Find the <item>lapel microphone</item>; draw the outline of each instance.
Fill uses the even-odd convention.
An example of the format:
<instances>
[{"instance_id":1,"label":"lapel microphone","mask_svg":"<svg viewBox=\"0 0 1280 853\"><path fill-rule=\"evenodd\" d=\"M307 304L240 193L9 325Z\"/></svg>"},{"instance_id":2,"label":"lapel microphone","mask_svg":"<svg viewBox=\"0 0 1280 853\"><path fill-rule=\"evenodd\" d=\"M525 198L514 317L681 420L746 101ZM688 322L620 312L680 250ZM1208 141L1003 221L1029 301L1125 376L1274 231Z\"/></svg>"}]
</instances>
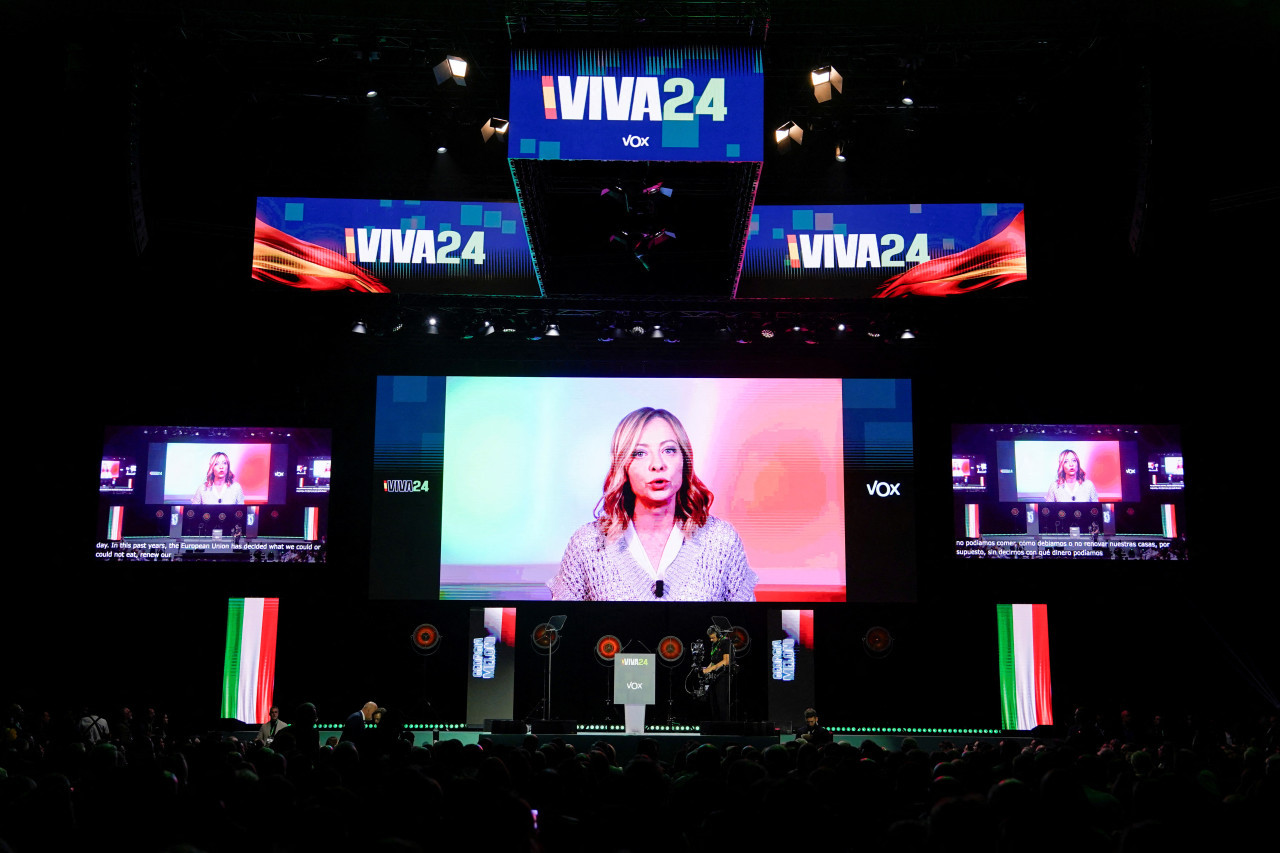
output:
<instances>
[{"instance_id":1,"label":"lapel microphone","mask_svg":"<svg viewBox=\"0 0 1280 853\"><path fill-rule=\"evenodd\" d=\"M664 593L664 581L660 579L656 581L655 588L655 594L657 598L662 598Z\"/></svg>"}]
</instances>

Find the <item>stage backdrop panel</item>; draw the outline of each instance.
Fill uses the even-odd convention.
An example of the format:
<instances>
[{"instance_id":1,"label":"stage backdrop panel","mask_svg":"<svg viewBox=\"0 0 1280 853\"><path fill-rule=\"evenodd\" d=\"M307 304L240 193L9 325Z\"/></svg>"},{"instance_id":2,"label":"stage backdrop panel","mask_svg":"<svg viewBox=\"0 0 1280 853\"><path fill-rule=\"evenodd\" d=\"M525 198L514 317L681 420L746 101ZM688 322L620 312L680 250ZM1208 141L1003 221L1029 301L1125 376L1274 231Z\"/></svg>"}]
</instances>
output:
<instances>
[{"instance_id":1,"label":"stage backdrop panel","mask_svg":"<svg viewBox=\"0 0 1280 853\"><path fill-rule=\"evenodd\" d=\"M768 687L768 718L781 726L784 737L803 724L803 712L815 703L814 630L815 614L812 609L771 609L767 617L767 638L769 642L770 668ZM836 671L836 677L844 677Z\"/></svg>"}]
</instances>

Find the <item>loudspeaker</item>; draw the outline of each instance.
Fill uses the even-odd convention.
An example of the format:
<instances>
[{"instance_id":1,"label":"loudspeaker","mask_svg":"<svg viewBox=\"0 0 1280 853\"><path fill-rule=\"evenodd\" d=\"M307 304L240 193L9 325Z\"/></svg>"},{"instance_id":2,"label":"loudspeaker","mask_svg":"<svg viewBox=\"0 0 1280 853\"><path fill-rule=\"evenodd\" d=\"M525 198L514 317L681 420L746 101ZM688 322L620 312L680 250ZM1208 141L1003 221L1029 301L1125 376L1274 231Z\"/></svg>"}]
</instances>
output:
<instances>
[{"instance_id":1,"label":"loudspeaker","mask_svg":"<svg viewBox=\"0 0 1280 853\"><path fill-rule=\"evenodd\" d=\"M543 721L532 721L532 733L537 734L577 734L577 729L576 720L543 720Z\"/></svg>"},{"instance_id":2,"label":"loudspeaker","mask_svg":"<svg viewBox=\"0 0 1280 853\"><path fill-rule=\"evenodd\" d=\"M523 721L507 719L494 719L486 718L484 722L484 730L494 734L526 734L527 728Z\"/></svg>"}]
</instances>

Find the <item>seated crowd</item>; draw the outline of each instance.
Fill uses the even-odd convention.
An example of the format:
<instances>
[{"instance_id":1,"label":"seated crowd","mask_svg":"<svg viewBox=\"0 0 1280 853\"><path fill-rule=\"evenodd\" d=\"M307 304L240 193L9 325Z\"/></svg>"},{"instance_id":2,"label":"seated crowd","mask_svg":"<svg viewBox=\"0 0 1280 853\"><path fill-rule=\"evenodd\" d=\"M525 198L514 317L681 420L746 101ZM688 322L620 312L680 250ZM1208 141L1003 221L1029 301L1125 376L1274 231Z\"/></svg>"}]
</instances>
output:
<instances>
[{"instance_id":1,"label":"seated crowd","mask_svg":"<svg viewBox=\"0 0 1280 853\"><path fill-rule=\"evenodd\" d=\"M409 731L395 709L380 709L376 727L349 722L339 742L321 744L314 705L295 708L288 726L271 728L269 738L171 732L168 718L151 710L136 720L128 709L108 720L91 712L29 718L17 705L9 708L0 743L0 853L54 850L261 851L645 851L802 849L811 842L828 849L903 851L989 850L1160 851L1183 848L1242 849L1274 834L1274 816L1280 812L1280 746L1275 715L1232 737L1204 728L1138 727L1125 716L1113 728L1077 721L1057 739L998 738L920 748L911 737L892 750L873 743L789 741L760 748L744 741L713 746L696 738L527 737L521 742L424 742L425 731Z\"/></svg>"}]
</instances>

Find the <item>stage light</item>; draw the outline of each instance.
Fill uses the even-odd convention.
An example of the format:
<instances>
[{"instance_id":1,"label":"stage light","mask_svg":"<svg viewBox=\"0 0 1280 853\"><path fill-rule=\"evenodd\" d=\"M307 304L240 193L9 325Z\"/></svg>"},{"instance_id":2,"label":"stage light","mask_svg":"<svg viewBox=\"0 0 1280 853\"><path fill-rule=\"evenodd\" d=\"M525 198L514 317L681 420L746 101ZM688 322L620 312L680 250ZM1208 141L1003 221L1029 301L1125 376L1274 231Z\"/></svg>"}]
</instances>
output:
<instances>
[{"instance_id":1,"label":"stage light","mask_svg":"<svg viewBox=\"0 0 1280 853\"><path fill-rule=\"evenodd\" d=\"M872 657L881 658L888 655L893 647L894 639L886 628L877 625L868 630L863 639L864 650Z\"/></svg>"},{"instance_id":2,"label":"stage light","mask_svg":"<svg viewBox=\"0 0 1280 853\"><path fill-rule=\"evenodd\" d=\"M558 323L552 322L546 326L545 335L548 337L559 337L561 334Z\"/></svg>"},{"instance_id":3,"label":"stage light","mask_svg":"<svg viewBox=\"0 0 1280 853\"><path fill-rule=\"evenodd\" d=\"M439 335L439 323L438 318L434 315L429 315L426 319L424 326L425 333L429 335Z\"/></svg>"},{"instance_id":4,"label":"stage light","mask_svg":"<svg viewBox=\"0 0 1280 853\"><path fill-rule=\"evenodd\" d=\"M845 152L845 145L842 143L835 146L835 160L840 163L845 163L847 159Z\"/></svg>"},{"instance_id":5,"label":"stage light","mask_svg":"<svg viewBox=\"0 0 1280 853\"><path fill-rule=\"evenodd\" d=\"M434 73L437 84L440 85L452 79L458 86L466 86L467 61L454 55L447 55L446 59L434 67Z\"/></svg>"},{"instance_id":6,"label":"stage light","mask_svg":"<svg viewBox=\"0 0 1280 853\"><path fill-rule=\"evenodd\" d=\"M787 153L791 148L793 144L797 146L801 145L803 140L803 129L793 121L788 121L775 131L775 139L778 149L782 153Z\"/></svg>"},{"instance_id":7,"label":"stage light","mask_svg":"<svg viewBox=\"0 0 1280 853\"><path fill-rule=\"evenodd\" d=\"M909 329L904 329L900 336L900 340L914 340L916 337L915 333Z\"/></svg>"},{"instance_id":8,"label":"stage light","mask_svg":"<svg viewBox=\"0 0 1280 853\"><path fill-rule=\"evenodd\" d=\"M486 121L481 130L483 140L487 143L494 135L505 137L509 126L509 120L493 117Z\"/></svg>"},{"instance_id":9,"label":"stage light","mask_svg":"<svg viewBox=\"0 0 1280 853\"><path fill-rule=\"evenodd\" d=\"M914 99L912 95L912 88L906 79L902 80L901 93L901 104L905 106L910 106L914 105Z\"/></svg>"},{"instance_id":10,"label":"stage light","mask_svg":"<svg viewBox=\"0 0 1280 853\"><path fill-rule=\"evenodd\" d=\"M371 99L375 99L378 95L378 90L371 88L366 91L366 98Z\"/></svg>"},{"instance_id":11,"label":"stage light","mask_svg":"<svg viewBox=\"0 0 1280 853\"><path fill-rule=\"evenodd\" d=\"M367 334L367 327L363 320L357 320L354 324L351 331L356 334Z\"/></svg>"},{"instance_id":12,"label":"stage light","mask_svg":"<svg viewBox=\"0 0 1280 853\"><path fill-rule=\"evenodd\" d=\"M447 153L447 146L442 144L437 147L436 152L438 154L443 154Z\"/></svg>"},{"instance_id":13,"label":"stage light","mask_svg":"<svg viewBox=\"0 0 1280 853\"><path fill-rule=\"evenodd\" d=\"M816 68L811 71L811 83L813 87L816 100L821 104L832 99L834 93L842 93L842 78L837 70L830 66Z\"/></svg>"}]
</instances>

